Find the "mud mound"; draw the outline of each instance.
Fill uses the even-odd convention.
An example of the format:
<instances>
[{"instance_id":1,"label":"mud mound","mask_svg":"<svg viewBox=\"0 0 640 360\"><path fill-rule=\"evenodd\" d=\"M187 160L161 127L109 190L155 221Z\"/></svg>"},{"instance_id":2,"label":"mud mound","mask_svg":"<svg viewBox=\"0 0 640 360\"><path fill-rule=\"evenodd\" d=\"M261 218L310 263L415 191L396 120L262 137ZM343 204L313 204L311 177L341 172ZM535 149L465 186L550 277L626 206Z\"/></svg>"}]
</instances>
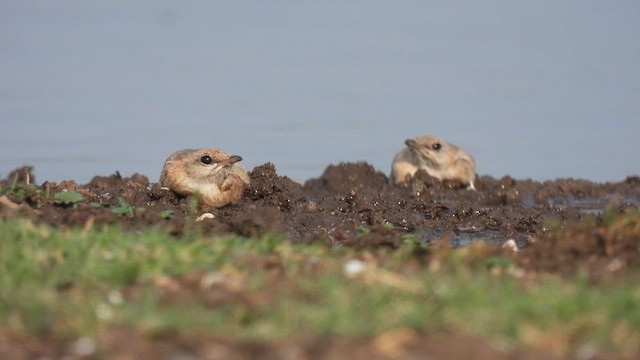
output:
<instances>
[{"instance_id":1,"label":"mud mound","mask_svg":"<svg viewBox=\"0 0 640 360\"><path fill-rule=\"evenodd\" d=\"M84 186L70 180L59 183L46 182L39 186L33 185L33 168L25 167L15 170L1 184L6 197L0 206L3 217L19 212L55 226L98 226L108 224L118 224L128 229L140 229L152 226L161 227L178 236L197 227L206 233L232 234L253 237L269 233L281 234L292 241L313 241L362 247L398 247L400 237L409 233L426 244L447 242L454 246L464 246L480 240L501 245L506 239L514 239L520 248L525 248L536 238L536 245L523 252L523 265L543 271L564 271L551 265L573 267L608 249L596 230L588 234L566 234L577 239L569 244L547 238L549 225L575 223L587 216L600 217L605 208L636 209L640 201L640 177L630 177L621 182L600 184L583 180L563 179L541 182L514 179L508 176L498 179L487 176L477 177L477 192L460 188L460 184L442 183L421 171L404 187L389 186L386 175L364 162L330 165L319 178L309 180L303 185L277 174L275 166L269 163L254 168L250 173L251 185L238 203L219 209L200 208L189 198L181 197L138 174L123 178L117 173L110 176L97 176ZM632 264L630 258L637 255L630 246L624 246L616 254L629 252L629 256L605 257L609 262L618 259L625 264ZM61 192L74 192L81 195L81 200L62 202L55 198ZM205 211L213 215L199 223L194 220Z\"/></svg>"},{"instance_id":2,"label":"mud mound","mask_svg":"<svg viewBox=\"0 0 640 360\"><path fill-rule=\"evenodd\" d=\"M554 225L559 229L544 234L533 244L520 254L516 259L523 267L532 270L564 274L573 274L579 271L584 271L593 279L620 275L638 268L640 264L640 248L637 243L640 238L640 212L635 208L621 208L617 210L609 210L604 219L593 217L586 218L579 223L570 224L561 229L559 224Z\"/></svg>"},{"instance_id":3,"label":"mud mound","mask_svg":"<svg viewBox=\"0 0 640 360\"><path fill-rule=\"evenodd\" d=\"M283 211L288 211L297 206L305 205L306 201L303 194L301 185L287 177L278 176L274 164L268 163L257 167L249 173L251 180L251 184L247 191L248 198L254 202L256 206L273 206Z\"/></svg>"},{"instance_id":4,"label":"mud mound","mask_svg":"<svg viewBox=\"0 0 640 360\"><path fill-rule=\"evenodd\" d=\"M304 191L307 196L311 198L317 198L334 195L343 195L355 192L367 191L380 192L388 188L388 179L385 174L375 170L372 166L364 162L356 163L343 163L328 166L320 178L307 181L304 186Z\"/></svg>"}]
</instances>

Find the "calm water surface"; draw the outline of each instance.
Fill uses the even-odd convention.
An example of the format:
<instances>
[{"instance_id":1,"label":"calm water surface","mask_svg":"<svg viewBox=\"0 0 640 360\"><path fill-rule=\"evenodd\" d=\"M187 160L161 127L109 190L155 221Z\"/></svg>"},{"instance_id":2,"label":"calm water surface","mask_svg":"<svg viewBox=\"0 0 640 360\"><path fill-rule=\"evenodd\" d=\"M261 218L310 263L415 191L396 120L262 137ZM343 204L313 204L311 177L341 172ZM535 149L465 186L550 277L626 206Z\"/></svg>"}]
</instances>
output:
<instances>
[{"instance_id":1,"label":"calm water surface","mask_svg":"<svg viewBox=\"0 0 640 360\"><path fill-rule=\"evenodd\" d=\"M35 165L37 181L71 179L83 183L98 175L142 173L156 182L164 159L175 149L218 146L243 157L247 169L271 161L280 173L300 181L319 176L328 164L364 160L387 174L393 154L401 148L405 139L420 134L437 134L475 154L480 174L542 180L560 177L576 177L599 181L618 181L640 172L640 1L545 1L533 2L337 1L308 2L304 1L173 2L83 1L2 1L0 9L0 177L22 164Z\"/></svg>"}]
</instances>

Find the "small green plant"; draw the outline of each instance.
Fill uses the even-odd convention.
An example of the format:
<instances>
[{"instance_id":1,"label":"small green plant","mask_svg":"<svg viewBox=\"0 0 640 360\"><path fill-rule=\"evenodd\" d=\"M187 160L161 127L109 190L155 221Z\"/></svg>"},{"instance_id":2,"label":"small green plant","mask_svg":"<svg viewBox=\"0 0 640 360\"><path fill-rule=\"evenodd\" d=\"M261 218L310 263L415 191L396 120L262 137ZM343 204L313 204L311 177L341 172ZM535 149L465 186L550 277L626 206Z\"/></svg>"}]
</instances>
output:
<instances>
[{"instance_id":1,"label":"small green plant","mask_svg":"<svg viewBox=\"0 0 640 360\"><path fill-rule=\"evenodd\" d=\"M0 186L0 194L4 195L11 196L14 200L23 201L27 198L35 194L37 190L36 186L32 184L22 184L18 183L18 175L16 174L13 178L11 185L7 186Z\"/></svg>"},{"instance_id":2,"label":"small green plant","mask_svg":"<svg viewBox=\"0 0 640 360\"><path fill-rule=\"evenodd\" d=\"M404 234L400 236L401 241L406 245L419 246L424 246L424 245L421 241L419 236L417 234L411 233L407 233L409 234Z\"/></svg>"},{"instance_id":3,"label":"small green plant","mask_svg":"<svg viewBox=\"0 0 640 360\"><path fill-rule=\"evenodd\" d=\"M71 206L76 207L78 203L83 201L85 199L83 195L73 190L64 190L54 194L53 199L54 197L54 203L59 205L66 206Z\"/></svg>"},{"instance_id":4,"label":"small green plant","mask_svg":"<svg viewBox=\"0 0 640 360\"><path fill-rule=\"evenodd\" d=\"M201 196L199 193L195 193L188 197L188 201L189 209L191 213L197 213L200 207L201 203Z\"/></svg>"},{"instance_id":5,"label":"small green plant","mask_svg":"<svg viewBox=\"0 0 640 360\"><path fill-rule=\"evenodd\" d=\"M356 231L358 235L365 235L371 232L371 229L367 227L363 226L359 226L361 227L356 228Z\"/></svg>"},{"instance_id":6,"label":"small green plant","mask_svg":"<svg viewBox=\"0 0 640 360\"><path fill-rule=\"evenodd\" d=\"M10 193L16 192L15 191L17 187L18 176L17 172L14 176L12 184L9 190Z\"/></svg>"},{"instance_id":7,"label":"small green plant","mask_svg":"<svg viewBox=\"0 0 640 360\"><path fill-rule=\"evenodd\" d=\"M119 204L111 209L112 212L123 216L132 217L134 216L134 210L133 208L127 201L120 197L118 197Z\"/></svg>"},{"instance_id":8,"label":"small green plant","mask_svg":"<svg viewBox=\"0 0 640 360\"><path fill-rule=\"evenodd\" d=\"M399 263L403 263L407 261L416 255L425 254L428 250L428 246L425 242L421 241L420 237L415 234L404 234L400 236L402 244L397 250L394 255L394 260Z\"/></svg>"},{"instance_id":9,"label":"small green plant","mask_svg":"<svg viewBox=\"0 0 640 360\"><path fill-rule=\"evenodd\" d=\"M395 227L393 223L386 222L382 224L383 227L390 230L393 230Z\"/></svg>"},{"instance_id":10,"label":"small green plant","mask_svg":"<svg viewBox=\"0 0 640 360\"><path fill-rule=\"evenodd\" d=\"M51 187L49 183L47 182L44 187L43 196L46 198L50 198L51 194Z\"/></svg>"},{"instance_id":11,"label":"small green plant","mask_svg":"<svg viewBox=\"0 0 640 360\"><path fill-rule=\"evenodd\" d=\"M510 267L514 266L514 261L511 259L506 257L496 256L492 256L487 258L483 260L483 262L487 269L489 269L496 268L504 270Z\"/></svg>"},{"instance_id":12,"label":"small green plant","mask_svg":"<svg viewBox=\"0 0 640 360\"><path fill-rule=\"evenodd\" d=\"M169 209L168 209L159 213L160 217L167 220L171 219L173 216L173 210Z\"/></svg>"}]
</instances>

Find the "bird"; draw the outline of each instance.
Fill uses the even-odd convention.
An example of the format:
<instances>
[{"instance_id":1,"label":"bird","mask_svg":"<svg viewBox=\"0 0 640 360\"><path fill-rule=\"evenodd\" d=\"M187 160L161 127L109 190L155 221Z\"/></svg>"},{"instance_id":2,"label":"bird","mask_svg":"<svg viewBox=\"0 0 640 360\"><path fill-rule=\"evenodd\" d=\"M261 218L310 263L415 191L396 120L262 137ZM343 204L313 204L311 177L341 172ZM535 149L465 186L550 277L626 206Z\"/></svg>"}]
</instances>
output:
<instances>
[{"instance_id":1,"label":"bird","mask_svg":"<svg viewBox=\"0 0 640 360\"><path fill-rule=\"evenodd\" d=\"M212 148L204 148L202 149L187 149L176 151L169 156L164 163L160 179L161 186L167 188L180 195L185 196L193 195L198 196L202 204L215 208L220 208L236 202L242 197L245 190L250 183L250 178L243 166L237 163L243 160L241 156L230 154L222 149Z\"/></svg>"},{"instance_id":2,"label":"bird","mask_svg":"<svg viewBox=\"0 0 640 360\"><path fill-rule=\"evenodd\" d=\"M467 186L468 190L475 190L476 162L472 155L467 151L436 136L428 135L422 135L412 139L408 139L404 142L406 146L396 154L393 160L391 168L390 182L395 185L402 185L409 181L415 174L419 170L423 170L433 177L441 181L446 180L453 181L457 181Z\"/></svg>"}]
</instances>

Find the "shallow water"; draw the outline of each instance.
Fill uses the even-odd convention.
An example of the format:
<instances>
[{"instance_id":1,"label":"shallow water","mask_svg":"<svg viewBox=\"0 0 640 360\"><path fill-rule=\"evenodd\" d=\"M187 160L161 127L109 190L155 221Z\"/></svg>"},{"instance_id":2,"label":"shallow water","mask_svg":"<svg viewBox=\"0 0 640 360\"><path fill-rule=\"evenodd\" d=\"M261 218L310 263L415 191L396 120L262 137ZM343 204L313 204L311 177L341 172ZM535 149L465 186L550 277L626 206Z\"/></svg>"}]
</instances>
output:
<instances>
[{"instance_id":1,"label":"shallow water","mask_svg":"<svg viewBox=\"0 0 640 360\"><path fill-rule=\"evenodd\" d=\"M180 148L219 146L242 156L247 169L271 161L280 173L300 181L319 176L329 163L364 160L385 172L406 138L425 133L436 134L471 151L477 159L479 174L541 180L562 177L576 177L599 181L617 181L639 172L640 146L640 41L640 2L559 2L545 0L532 3L467 3L408 1L396 6L382 1L269 2L191 2L187 5L166 1L139 3L58 1L54 3L13 1L0 3L0 123L0 176L23 164L35 165L37 181L71 179L85 183L95 175L143 173L155 181L166 156Z\"/></svg>"}]
</instances>

